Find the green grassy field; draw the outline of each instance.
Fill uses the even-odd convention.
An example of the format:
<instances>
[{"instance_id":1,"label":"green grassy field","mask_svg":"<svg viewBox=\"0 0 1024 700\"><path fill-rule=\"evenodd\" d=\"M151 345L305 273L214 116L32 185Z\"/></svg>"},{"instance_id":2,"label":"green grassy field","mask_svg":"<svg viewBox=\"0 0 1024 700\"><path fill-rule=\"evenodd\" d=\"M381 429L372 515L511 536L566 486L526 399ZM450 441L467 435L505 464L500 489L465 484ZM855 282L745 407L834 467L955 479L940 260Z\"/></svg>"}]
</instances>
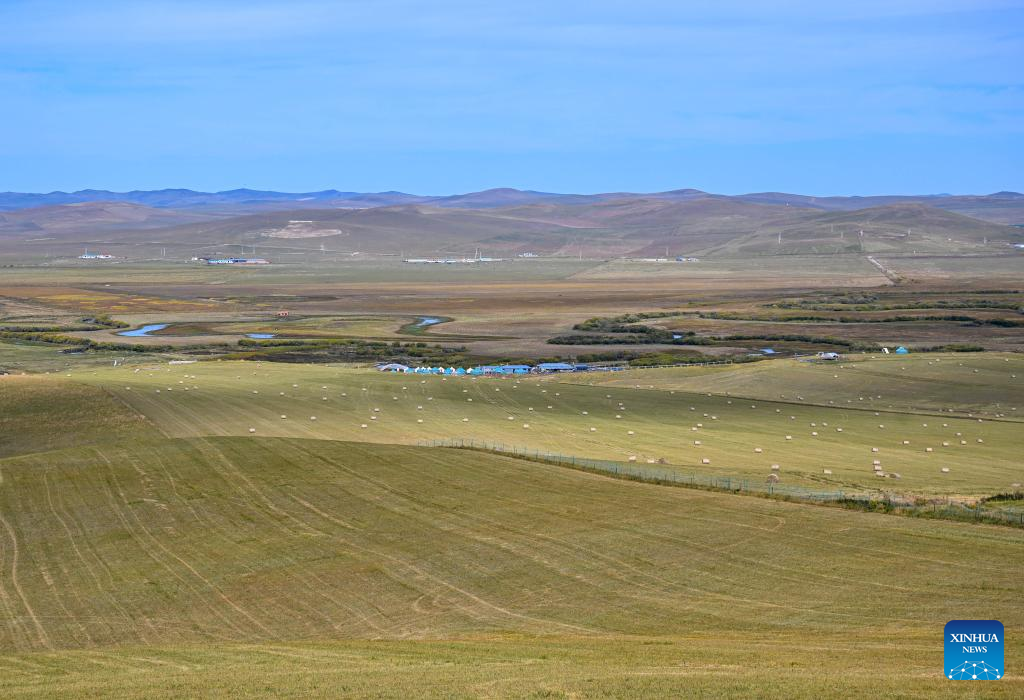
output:
<instances>
[{"instance_id":1,"label":"green grassy field","mask_svg":"<svg viewBox=\"0 0 1024 700\"><path fill-rule=\"evenodd\" d=\"M531 697L713 695L954 697L964 691L941 677L941 625L955 617L1000 618L1010 631L1022 625L1021 532L1007 528L918 520L625 482L511 458L437 449L246 436L240 437L135 440L0 459L0 546L4 576L0 590L0 689L6 697L98 696L128 698L227 695L426 697ZM985 695L1018 696L1024 687L1018 674L984 688ZM1024 658L1021 645L1009 637L1006 662L1014 669Z\"/></svg>"},{"instance_id":2,"label":"green grassy field","mask_svg":"<svg viewBox=\"0 0 1024 700\"><path fill-rule=\"evenodd\" d=\"M1024 420L1024 355L1005 353L929 353L904 356L871 354L846 356L840 362L812 362L789 359L714 367L677 367L606 374L578 374L561 376L559 380L584 383L595 386L634 387L639 383L643 388L723 394L756 399L798 401L810 404L849 406L902 411L949 412L962 416Z\"/></svg>"},{"instance_id":3,"label":"green grassy field","mask_svg":"<svg viewBox=\"0 0 1024 700\"><path fill-rule=\"evenodd\" d=\"M680 472L764 480L775 463L785 484L863 492L892 491L926 495L977 496L1006 491L1021 481L1019 423L986 415L984 422L962 415L921 415L890 407L892 400L836 394L836 405L814 405L797 399L796 384L782 380L796 395L749 400L695 391L653 389L675 370L646 370L625 378L618 374L514 380L404 376L336 366L213 362L188 365L108 368L71 374L73 379L101 387L138 411L168 436L266 436L413 444L424 440L465 439L579 456L624 461L634 456L639 464L663 459ZM797 366L816 377L846 376L841 368ZM626 383L610 387L566 383L591 378ZM874 477L874 460L900 479ZM850 373L850 381L832 380L850 392L859 379Z\"/></svg>"}]
</instances>

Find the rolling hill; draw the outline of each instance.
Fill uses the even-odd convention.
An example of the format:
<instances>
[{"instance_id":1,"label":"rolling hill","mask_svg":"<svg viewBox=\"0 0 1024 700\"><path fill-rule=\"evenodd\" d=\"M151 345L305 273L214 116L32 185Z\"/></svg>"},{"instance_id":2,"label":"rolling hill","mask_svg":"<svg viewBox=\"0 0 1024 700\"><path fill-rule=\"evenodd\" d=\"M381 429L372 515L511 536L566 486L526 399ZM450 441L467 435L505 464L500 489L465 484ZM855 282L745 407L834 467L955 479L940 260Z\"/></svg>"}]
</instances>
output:
<instances>
[{"instance_id":1,"label":"rolling hill","mask_svg":"<svg viewBox=\"0 0 1024 700\"><path fill-rule=\"evenodd\" d=\"M245 188L211 193L184 189L120 192L104 190L40 193L0 192L0 211L32 207L91 202L112 201L133 203L158 208L185 209L220 215L238 215L265 211L336 208L359 208L419 204L443 208L489 209L540 204L582 205L627 199L682 201L711 198L719 200L830 211L846 211L898 204L920 204L959 213L995 223L1024 225L1024 193L1006 191L983 195L948 195L815 196L775 192L767 192L732 195L714 194L691 188L652 193L611 192L591 194L554 193L510 188L497 188L461 194L436 196L411 194L395 191L364 193L330 189L316 192L290 193Z\"/></svg>"},{"instance_id":2,"label":"rolling hill","mask_svg":"<svg viewBox=\"0 0 1024 700\"><path fill-rule=\"evenodd\" d=\"M44 235L75 235L84 233L158 228L181 224L212 220L211 216L192 212L159 208L125 202L99 201L37 207L0 212L0 237L24 237Z\"/></svg>"},{"instance_id":3,"label":"rolling hill","mask_svg":"<svg viewBox=\"0 0 1024 700\"><path fill-rule=\"evenodd\" d=\"M900 203L863 209L830 211L777 204L755 203L685 190L675 196L635 197L568 203L553 200L540 203L525 203L517 190L496 190L464 203L480 207L415 204L346 208L272 210L238 216L216 215L118 202L71 204L0 212L0 236L16 241L44 240L49 251L55 242L71 247L65 254L89 244L126 257L151 255L155 246L166 247L177 256L239 254L233 246L262 246L271 257L276 248L292 251L323 250L334 253L403 256L472 255L479 249L482 254L507 256L525 252L589 258L859 253L962 253L1024 240L1024 229L989 222L918 203Z\"/></svg>"},{"instance_id":4,"label":"rolling hill","mask_svg":"<svg viewBox=\"0 0 1024 700\"><path fill-rule=\"evenodd\" d=\"M620 481L553 466L463 451L297 439L238 437L131 441L0 460L0 552L5 573L0 593L0 685L5 697L82 695L126 698L192 696L194 689L239 696L287 689L294 695L402 697L500 695L674 697L700 686L706 694L739 693L770 684L775 696L800 697L897 695L909 689L935 697L951 690L941 674L941 628L948 618L995 618L1011 629L1021 624L1020 539L1016 530L911 519ZM1020 679L1010 677L994 685L1008 697L1020 692ZM1008 644L1008 664L1019 662L1019 645ZM899 655L898 670L881 662Z\"/></svg>"}]
</instances>

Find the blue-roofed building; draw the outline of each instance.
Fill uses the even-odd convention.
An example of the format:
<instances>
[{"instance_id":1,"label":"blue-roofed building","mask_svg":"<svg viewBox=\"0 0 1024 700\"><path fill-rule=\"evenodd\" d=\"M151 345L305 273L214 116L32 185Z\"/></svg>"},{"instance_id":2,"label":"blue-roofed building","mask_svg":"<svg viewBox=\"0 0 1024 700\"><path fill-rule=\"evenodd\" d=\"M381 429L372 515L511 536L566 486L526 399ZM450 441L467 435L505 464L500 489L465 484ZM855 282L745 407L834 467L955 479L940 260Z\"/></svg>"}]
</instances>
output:
<instances>
[{"instance_id":1,"label":"blue-roofed building","mask_svg":"<svg viewBox=\"0 0 1024 700\"><path fill-rule=\"evenodd\" d=\"M552 362L550 363L540 363L536 366L536 370L540 372L570 372L575 370L574 365L562 362Z\"/></svg>"},{"instance_id":2,"label":"blue-roofed building","mask_svg":"<svg viewBox=\"0 0 1024 700\"><path fill-rule=\"evenodd\" d=\"M909 352L905 347L901 346L899 346L895 351L896 354L909 354Z\"/></svg>"},{"instance_id":3,"label":"blue-roofed building","mask_svg":"<svg viewBox=\"0 0 1024 700\"><path fill-rule=\"evenodd\" d=\"M527 374L532 368L528 365L503 365L497 368L499 371L505 374Z\"/></svg>"},{"instance_id":4,"label":"blue-roofed building","mask_svg":"<svg viewBox=\"0 0 1024 700\"><path fill-rule=\"evenodd\" d=\"M772 355L777 354L775 350L771 348L763 348L759 350L759 352L764 355Z\"/></svg>"}]
</instances>

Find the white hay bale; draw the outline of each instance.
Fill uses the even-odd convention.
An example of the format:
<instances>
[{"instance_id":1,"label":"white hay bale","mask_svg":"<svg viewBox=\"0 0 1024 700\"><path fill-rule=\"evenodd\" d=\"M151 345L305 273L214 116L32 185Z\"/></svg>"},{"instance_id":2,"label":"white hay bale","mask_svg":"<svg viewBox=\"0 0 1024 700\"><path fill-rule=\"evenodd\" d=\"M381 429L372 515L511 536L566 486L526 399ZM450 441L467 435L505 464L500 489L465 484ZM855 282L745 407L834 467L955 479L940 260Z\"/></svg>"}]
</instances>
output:
<instances>
[{"instance_id":1,"label":"white hay bale","mask_svg":"<svg viewBox=\"0 0 1024 700\"><path fill-rule=\"evenodd\" d=\"M692 443L696 446L700 446L702 443L702 441L700 440L696 440Z\"/></svg>"},{"instance_id":2,"label":"white hay bale","mask_svg":"<svg viewBox=\"0 0 1024 700\"><path fill-rule=\"evenodd\" d=\"M637 456L629 456L628 459L629 462L635 462L637 458L635 457Z\"/></svg>"},{"instance_id":3,"label":"white hay bale","mask_svg":"<svg viewBox=\"0 0 1024 700\"><path fill-rule=\"evenodd\" d=\"M977 443L983 443L983 439L982 438L978 438L977 441Z\"/></svg>"},{"instance_id":4,"label":"white hay bale","mask_svg":"<svg viewBox=\"0 0 1024 700\"><path fill-rule=\"evenodd\" d=\"M943 441L942 444L943 447L947 447L951 445L950 444L948 441Z\"/></svg>"},{"instance_id":5,"label":"white hay bale","mask_svg":"<svg viewBox=\"0 0 1024 700\"><path fill-rule=\"evenodd\" d=\"M874 454L875 453L879 452L879 448L876 447L872 447L871 450Z\"/></svg>"},{"instance_id":6,"label":"white hay bale","mask_svg":"<svg viewBox=\"0 0 1024 700\"><path fill-rule=\"evenodd\" d=\"M810 425L812 427L817 427L817 426L816 422L811 422Z\"/></svg>"},{"instance_id":7,"label":"white hay bale","mask_svg":"<svg viewBox=\"0 0 1024 700\"><path fill-rule=\"evenodd\" d=\"M635 433L634 431L630 430L626 432L628 433L626 434L630 435L634 435Z\"/></svg>"},{"instance_id":8,"label":"white hay bale","mask_svg":"<svg viewBox=\"0 0 1024 700\"><path fill-rule=\"evenodd\" d=\"M818 436L818 435L817 431L812 431L811 434L811 436Z\"/></svg>"},{"instance_id":9,"label":"white hay bale","mask_svg":"<svg viewBox=\"0 0 1024 700\"><path fill-rule=\"evenodd\" d=\"M960 445L966 445L967 443L967 441L965 440L961 440L960 443Z\"/></svg>"},{"instance_id":10,"label":"white hay bale","mask_svg":"<svg viewBox=\"0 0 1024 700\"><path fill-rule=\"evenodd\" d=\"M253 427L250 427L248 430L249 433L255 433L256 431L257 430Z\"/></svg>"},{"instance_id":11,"label":"white hay bale","mask_svg":"<svg viewBox=\"0 0 1024 700\"><path fill-rule=\"evenodd\" d=\"M879 429L884 429L884 424L880 424L878 425Z\"/></svg>"},{"instance_id":12,"label":"white hay bale","mask_svg":"<svg viewBox=\"0 0 1024 700\"><path fill-rule=\"evenodd\" d=\"M787 440L791 440L793 439L792 435L786 435L785 438Z\"/></svg>"},{"instance_id":13,"label":"white hay bale","mask_svg":"<svg viewBox=\"0 0 1024 700\"><path fill-rule=\"evenodd\" d=\"M588 411L582 411L582 415L588 415Z\"/></svg>"},{"instance_id":14,"label":"white hay bale","mask_svg":"<svg viewBox=\"0 0 1024 700\"><path fill-rule=\"evenodd\" d=\"M364 429L368 427L368 425L364 423L359 426Z\"/></svg>"},{"instance_id":15,"label":"white hay bale","mask_svg":"<svg viewBox=\"0 0 1024 700\"><path fill-rule=\"evenodd\" d=\"M595 427L590 427L590 432L596 432L597 430L597 428Z\"/></svg>"},{"instance_id":16,"label":"white hay bale","mask_svg":"<svg viewBox=\"0 0 1024 700\"><path fill-rule=\"evenodd\" d=\"M771 471L775 472L780 471L780 467L781 468L779 464L771 464L770 467Z\"/></svg>"},{"instance_id":17,"label":"white hay bale","mask_svg":"<svg viewBox=\"0 0 1024 700\"><path fill-rule=\"evenodd\" d=\"M657 463L655 462L657 461L652 458L648 458L645 463L652 464Z\"/></svg>"},{"instance_id":18,"label":"white hay bale","mask_svg":"<svg viewBox=\"0 0 1024 700\"><path fill-rule=\"evenodd\" d=\"M327 401L328 399L328 397L324 396L323 398L322 396L322 401Z\"/></svg>"},{"instance_id":19,"label":"white hay bale","mask_svg":"<svg viewBox=\"0 0 1024 700\"><path fill-rule=\"evenodd\" d=\"M933 452L933 448L929 447L925 447L925 452L929 453Z\"/></svg>"},{"instance_id":20,"label":"white hay bale","mask_svg":"<svg viewBox=\"0 0 1024 700\"><path fill-rule=\"evenodd\" d=\"M762 453L763 452L762 448L758 447L756 448L754 448L754 452L758 454Z\"/></svg>"},{"instance_id":21,"label":"white hay bale","mask_svg":"<svg viewBox=\"0 0 1024 700\"><path fill-rule=\"evenodd\" d=\"M828 469L824 469L823 472L824 475L832 475L832 470Z\"/></svg>"},{"instance_id":22,"label":"white hay bale","mask_svg":"<svg viewBox=\"0 0 1024 700\"><path fill-rule=\"evenodd\" d=\"M873 460L872 464L876 466L881 464L880 460Z\"/></svg>"},{"instance_id":23,"label":"white hay bale","mask_svg":"<svg viewBox=\"0 0 1024 700\"><path fill-rule=\"evenodd\" d=\"M884 477L886 476L884 472L880 471L876 471L875 474L876 477Z\"/></svg>"},{"instance_id":24,"label":"white hay bale","mask_svg":"<svg viewBox=\"0 0 1024 700\"><path fill-rule=\"evenodd\" d=\"M508 415L507 420L511 421L515 419L514 418L513 416L509 416Z\"/></svg>"},{"instance_id":25,"label":"white hay bale","mask_svg":"<svg viewBox=\"0 0 1024 700\"><path fill-rule=\"evenodd\" d=\"M425 421L422 419L417 419L417 423L422 423Z\"/></svg>"},{"instance_id":26,"label":"white hay bale","mask_svg":"<svg viewBox=\"0 0 1024 700\"><path fill-rule=\"evenodd\" d=\"M910 441L908 440L903 440L902 443L904 445L909 445L910 443Z\"/></svg>"},{"instance_id":27,"label":"white hay bale","mask_svg":"<svg viewBox=\"0 0 1024 700\"><path fill-rule=\"evenodd\" d=\"M621 419L621 414L616 414L615 417L617 419Z\"/></svg>"},{"instance_id":28,"label":"white hay bale","mask_svg":"<svg viewBox=\"0 0 1024 700\"><path fill-rule=\"evenodd\" d=\"M317 417L315 416L310 416L310 420L312 421L316 421L317 419Z\"/></svg>"},{"instance_id":29,"label":"white hay bale","mask_svg":"<svg viewBox=\"0 0 1024 700\"><path fill-rule=\"evenodd\" d=\"M377 416L372 416L371 415L370 420L377 420Z\"/></svg>"},{"instance_id":30,"label":"white hay bale","mask_svg":"<svg viewBox=\"0 0 1024 700\"><path fill-rule=\"evenodd\" d=\"M531 426L527 423L525 423L521 426L525 429L529 429L530 427Z\"/></svg>"},{"instance_id":31,"label":"white hay bale","mask_svg":"<svg viewBox=\"0 0 1024 700\"><path fill-rule=\"evenodd\" d=\"M941 473L949 473L950 471L951 470L947 467L944 467L940 469Z\"/></svg>"},{"instance_id":32,"label":"white hay bale","mask_svg":"<svg viewBox=\"0 0 1024 700\"><path fill-rule=\"evenodd\" d=\"M708 458L702 458L701 463L705 465L710 464L711 460Z\"/></svg>"},{"instance_id":33,"label":"white hay bale","mask_svg":"<svg viewBox=\"0 0 1024 700\"><path fill-rule=\"evenodd\" d=\"M836 432L843 432L843 428L839 427L837 427L836 430Z\"/></svg>"},{"instance_id":34,"label":"white hay bale","mask_svg":"<svg viewBox=\"0 0 1024 700\"><path fill-rule=\"evenodd\" d=\"M282 419L286 419L287 417L285 414L281 414L280 417Z\"/></svg>"}]
</instances>

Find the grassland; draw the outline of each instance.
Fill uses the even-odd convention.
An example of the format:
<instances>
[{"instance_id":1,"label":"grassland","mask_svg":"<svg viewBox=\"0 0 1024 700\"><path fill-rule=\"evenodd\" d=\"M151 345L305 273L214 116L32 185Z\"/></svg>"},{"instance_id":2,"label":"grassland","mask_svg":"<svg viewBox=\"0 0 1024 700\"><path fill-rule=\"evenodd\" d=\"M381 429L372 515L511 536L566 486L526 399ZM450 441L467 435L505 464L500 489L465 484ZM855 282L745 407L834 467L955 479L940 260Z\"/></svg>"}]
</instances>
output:
<instances>
[{"instance_id":1,"label":"grassland","mask_svg":"<svg viewBox=\"0 0 1024 700\"><path fill-rule=\"evenodd\" d=\"M952 617L997 617L1011 630L1021 625L1020 532L1011 529L914 520L630 483L508 458L434 449L281 438L233 437L147 440L0 459L4 582L0 686L6 697L43 697L70 693L118 697L169 697L194 694L449 696L759 694L811 696L948 695L955 691L941 676L941 626ZM1022 681L1009 676L986 692L1017 696ZM1007 663L1019 664L1024 654L1010 638Z\"/></svg>"},{"instance_id":2,"label":"grassland","mask_svg":"<svg viewBox=\"0 0 1024 700\"><path fill-rule=\"evenodd\" d=\"M1024 363L1016 353L914 353L906 357L850 356L835 364L779 359L751 364L498 380L389 375L358 365L216 361L243 332L273 332L332 338L399 340L403 324L424 315L452 319L407 341L466 343L473 359L572 356L623 346L557 346L546 341L590 317L639 312L672 313L642 323L715 335L797 332L906 343L965 342L1008 349L1024 347L1019 327L939 321L884 321L891 316L950 314L1016 321L1021 256L947 259L889 255L880 269L862 255L713 258L695 265L565 259L464 267L400 265L392 259L361 261L290 249L284 241L266 254L295 261L262 268L226 270L155 261L98 265L21 262L3 270L0 317L7 326L75 325L99 309L131 324L171 323L169 339L206 346L158 353L103 349L75 352L18 338L0 343L0 368L29 376L0 376L0 697L672 697L681 695L763 697L904 697L1021 696L1024 536L1015 528L900 517L616 480L551 465L482 453L417 446L419 442L452 438L602 459L763 483L776 463L784 486L967 502L1019 490ZM1008 630L1006 679L968 691L941 678L942 624L963 617L1002 619ZM728 356L775 344L753 339L696 348ZM1017 512L1020 502L1006 496L992 506ZM895 479L874 477L874 459ZM656 353L676 345L624 349Z\"/></svg>"},{"instance_id":3,"label":"grassland","mask_svg":"<svg viewBox=\"0 0 1024 700\"><path fill-rule=\"evenodd\" d=\"M1007 490L1022 480L1017 457L1020 448L1019 423L986 412L983 423L965 413L920 415L897 409L885 396L858 394L855 373L844 383L841 368L800 364L812 382L832 377L835 405L800 400L797 393L746 400L706 391L656 390L660 373L675 370L647 370L635 377L650 377L649 382L607 387L568 383L569 377L511 380L402 376L336 366L214 362L180 366L104 368L72 376L106 390L138 411L170 437L254 435L411 444L426 440L459 438L611 460L664 460L683 474L698 473L764 480L772 464L780 465L782 479L794 485L841 488L862 492L893 491L931 496L980 496ZM900 479L877 479L872 468L875 459ZM617 381L621 375L585 375L585 379ZM974 377L971 366L956 369Z\"/></svg>"}]
</instances>

